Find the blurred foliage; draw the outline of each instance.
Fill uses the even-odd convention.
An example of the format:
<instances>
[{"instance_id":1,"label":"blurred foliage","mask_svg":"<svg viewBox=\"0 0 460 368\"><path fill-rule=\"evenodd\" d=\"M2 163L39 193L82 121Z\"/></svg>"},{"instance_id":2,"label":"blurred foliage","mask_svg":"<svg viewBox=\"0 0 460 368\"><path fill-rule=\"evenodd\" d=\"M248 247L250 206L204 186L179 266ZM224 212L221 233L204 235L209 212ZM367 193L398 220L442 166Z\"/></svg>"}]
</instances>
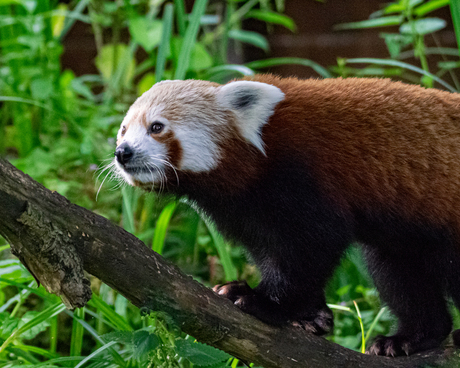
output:
<instances>
[{"instance_id":1,"label":"blurred foliage","mask_svg":"<svg viewBox=\"0 0 460 368\"><path fill-rule=\"evenodd\" d=\"M445 27L445 20L430 17L431 11L451 5L455 31L460 39L460 14L457 3L440 0L403 0L389 4L364 21L338 25L337 30L390 26L395 27L395 33L381 33L389 52L390 59L339 59L336 66L325 68L311 60L296 58L267 58L242 65L228 64L228 51L242 52L241 42L269 51L270 46L265 35L247 31L241 26L244 19L266 22L268 32L278 25L295 33L295 22L284 14L284 0L232 0L212 2L196 0L189 14L183 0L146 0L84 0L69 2L38 0L0 0L0 154L50 189L57 191L71 200L118 223L203 283L210 285L237 278L246 279L252 287L258 283L259 275L241 247L229 244L184 201L175 202L113 183L105 168L112 159L116 133L126 111L133 100L159 80L193 78L224 82L236 76L246 75L281 64L295 63L311 68L321 77L346 76L390 76L430 86L437 83L451 90L460 89L454 72L459 68L459 49L425 47L425 39ZM73 313L64 309L58 298L35 286L33 279L17 260L10 257L8 244L0 242L0 367L26 366L59 367L202 367L241 366L241 362L207 346L199 344L175 327L170 317L159 313L143 316L123 297L95 279L91 280L94 295L88 306ZM379 304L378 297L357 248L352 247L332 279L326 291L328 301L336 312L334 333L329 339L353 349L362 350L369 337L389 332L393 319ZM70 70L62 70L60 59L63 51L63 40L76 21L85 23L92 32L97 51L96 59L81 62L94 62L98 74L77 76ZM441 55L443 59L431 71L426 57L432 54ZM403 61L414 57L421 65L412 65ZM353 64L365 64L364 69L353 68Z\"/></svg>"}]
</instances>

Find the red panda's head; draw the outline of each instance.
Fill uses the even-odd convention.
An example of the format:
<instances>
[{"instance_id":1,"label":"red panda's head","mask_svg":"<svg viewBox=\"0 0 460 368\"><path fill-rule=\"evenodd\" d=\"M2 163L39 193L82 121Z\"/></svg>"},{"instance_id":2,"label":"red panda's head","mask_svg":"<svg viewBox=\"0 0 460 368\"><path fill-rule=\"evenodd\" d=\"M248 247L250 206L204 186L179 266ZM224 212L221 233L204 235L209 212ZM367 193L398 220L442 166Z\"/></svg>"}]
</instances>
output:
<instances>
[{"instance_id":1,"label":"red panda's head","mask_svg":"<svg viewBox=\"0 0 460 368\"><path fill-rule=\"evenodd\" d=\"M131 185L153 185L162 183L169 178L174 178L177 172L203 173L211 171L217 167L226 153L226 145L236 135L241 140L255 147L264 155L264 145L261 135L261 129L273 113L275 106L285 97L281 89L268 84L250 81L236 81L223 85L199 80L167 81L158 83L136 100L129 110L118 131L115 163L118 173Z\"/></svg>"}]
</instances>

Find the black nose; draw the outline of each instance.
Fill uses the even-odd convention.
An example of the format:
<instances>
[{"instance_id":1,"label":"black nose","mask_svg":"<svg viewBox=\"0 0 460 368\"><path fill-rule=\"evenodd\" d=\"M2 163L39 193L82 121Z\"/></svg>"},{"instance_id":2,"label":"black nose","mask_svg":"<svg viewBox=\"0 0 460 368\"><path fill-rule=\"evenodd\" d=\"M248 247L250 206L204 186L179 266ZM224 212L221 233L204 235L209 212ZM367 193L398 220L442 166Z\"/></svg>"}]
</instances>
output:
<instances>
[{"instance_id":1,"label":"black nose","mask_svg":"<svg viewBox=\"0 0 460 368\"><path fill-rule=\"evenodd\" d=\"M117 159L120 164L125 165L133 156L133 152L128 144L124 143L122 144L116 148L115 155Z\"/></svg>"}]
</instances>

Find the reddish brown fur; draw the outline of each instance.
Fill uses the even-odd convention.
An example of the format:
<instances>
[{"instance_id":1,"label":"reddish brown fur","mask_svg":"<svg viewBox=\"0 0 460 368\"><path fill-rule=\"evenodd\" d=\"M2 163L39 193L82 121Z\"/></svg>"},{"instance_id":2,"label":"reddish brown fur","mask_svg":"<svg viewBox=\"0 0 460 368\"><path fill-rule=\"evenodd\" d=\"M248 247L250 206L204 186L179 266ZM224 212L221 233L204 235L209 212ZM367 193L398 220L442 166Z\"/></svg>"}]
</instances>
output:
<instances>
[{"instance_id":1,"label":"reddish brown fur","mask_svg":"<svg viewBox=\"0 0 460 368\"><path fill-rule=\"evenodd\" d=\"M287 149L305 159L309 164L324 191L346 211L352 206L376 211L376 206L386 211L396 212L412 221L422 218L439 225L454 223L456 228L460 230L460 95L386 80L372 79L355 79L298 80L294 78L282 79L269 75L262 75L249 79L278 86L285 94L285 100L278 105L263 133L268 156L277 155Z\"/></svg>"},{"instance_id":2,"label":"reddish brown fur","mask_svg":"<svg viewBox=\"0 0 460 368\"><path fill-rule=\"evenodd\" d=\"M276 107L267 124L261 121L266 154L250 139L244 139L245 124L258 121L238 121L239 112L260 102L261 96L256 94L238 106L223 107L215 97L217 85L208 82L190 81L167 83L155 86L155 92L140 97L131 111L138 119L126 118L127 122L140 121L146 127L157 113L169 120L172 129L151 137L166 144L172 163L191 158L178 142L195 129L206 132L200 143L217 143L219 148L214 151L218 164L201 171L165 168L166 190L178 196L185 195L213 219L219 230L230 239L244 244L261 270L262 282L253 290L241 283L231 283L217 290L235 302L245 311L269 323L278 324L297 321L308 330L324 333L332 328L332 315L325 302L323 287L352 241L361 242L370 271L383 299L399 319L398 331L394 336L377 338L370 350L373 354L402 355L437 347L451 330L451 320L444 298L448 295L460 307L460 156L460 95L379 79L337 79L315 80L282 79L271 75L260 75L247 79L274 85L286 95ZM153 190L155 185L134 181L134 185ZM198 161L201 150L191 150Z\"/></svg>"}]
</instances>

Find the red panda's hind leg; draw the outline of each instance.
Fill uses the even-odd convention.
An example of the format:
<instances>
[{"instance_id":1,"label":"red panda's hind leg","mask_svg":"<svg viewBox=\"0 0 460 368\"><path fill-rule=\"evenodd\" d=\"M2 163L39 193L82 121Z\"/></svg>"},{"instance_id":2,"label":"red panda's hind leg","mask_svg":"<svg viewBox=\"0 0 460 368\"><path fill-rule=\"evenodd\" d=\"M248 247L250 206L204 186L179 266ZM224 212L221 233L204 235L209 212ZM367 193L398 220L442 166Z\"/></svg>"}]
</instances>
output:
<instances>
[{"instance_id":1,"label":"red panda's hind leg","mask_svg":"<svg viewBox=\"0 0 460 368\"><path fill-rule=\"evenodd\" d=\"M411 239L405 239L408 250L396 253L392 250L373 247L365 247L366 258L378 290L382 299L390 308L399 321L397 333L392 336L378 336L368 350L368 354L388 356L403 356L438 347L451 331L452 323L444 297L446 281L444 279L445 275L435 273L439 269L447 270L448 257L445 257L447 245L440 243L435 247L428 243L419 245L419 249L407 245Z\"/></svg>"}]
</instances>

